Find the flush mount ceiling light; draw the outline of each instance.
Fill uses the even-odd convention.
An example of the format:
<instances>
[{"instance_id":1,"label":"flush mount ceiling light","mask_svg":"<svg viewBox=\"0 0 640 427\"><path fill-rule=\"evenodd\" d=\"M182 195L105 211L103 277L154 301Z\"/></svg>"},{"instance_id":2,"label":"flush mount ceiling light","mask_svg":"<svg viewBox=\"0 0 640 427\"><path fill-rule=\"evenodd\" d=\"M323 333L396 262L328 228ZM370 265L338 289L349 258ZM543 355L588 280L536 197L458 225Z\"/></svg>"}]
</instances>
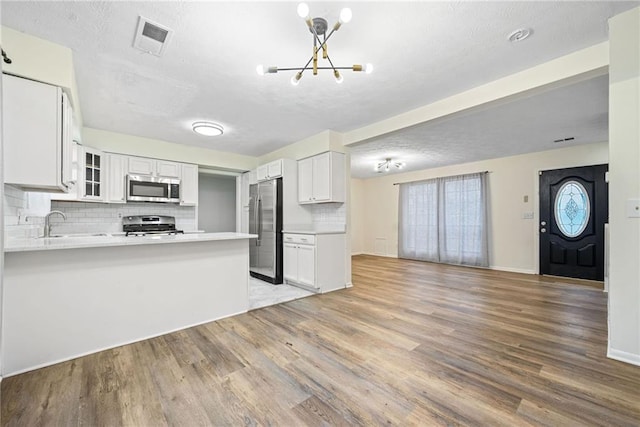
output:
<instances>
[{"instance_id":1,"label":"flush mount ceiling light","mask_svg":"<svg viewBox=\"0 0 640 427\"><path fill-rule=\"evenodd\" d=\"M209 122L203 121L193 122L192 127L193 131L201 135L208 136L217 136L222 135L224 130L222 126L216 123Z\"/></svg>"},{"instance_id":2,"label":"flush mount ceiling light","mask_svg":"<svg viewBox=\"0 0 640 427\"><path fill-rule=\"evenodd\" d=\"M396 161L394 161L390 158L387 158L383 161L378 163L375 169L378 173L385 172L389 172L392 167L394 167L398 169L402 169L404 167L404 163Z\"/></svg>"},{"instance_id":3,"label":"flush mount ceiling light","mask_svg":"<svg viewBox=\"0 0 640 427\"><path fill-rule=\"evenodd\" d=\"M508 36L508 40L513 43L520 42L528 38L533 32L534 31L530 28L521 28L514 31Z\"/></svg>"},{"instance_id":4,"label":"flush mount ceiling light","mask_svg":"<svg viewBox=\"0 0 640 427\"><path fill-rule=\"evenodd\" d=\"M344 24L348 23L352 18L352 11L348 7L341 10L338 21L337 21L327 36L328 24L327 19L321 18L311 18L309 14L309 6L305 3L300 3L297 9L298 15L304 19L309 29L313 36L313 43L312 56L303 67L292 67L282 68L275 66L266 67L262 65L258 65L256 70L259 75L277 73L280 71L297 71L291 79L293 85L297 86L305 70L312 70L313 75L317 75L319 70L331 70L337 83L342 83L343 78L339 70L351 70L357 72L363 72L370 74L373 70L372 64L361 65L355 64L350 67L341 67L335 66L328 54L327 42L332 35L336 31ZM329 66L318 66L318 53L322 50L322 58L328 61Z\"/></svg>"}]
</instances>

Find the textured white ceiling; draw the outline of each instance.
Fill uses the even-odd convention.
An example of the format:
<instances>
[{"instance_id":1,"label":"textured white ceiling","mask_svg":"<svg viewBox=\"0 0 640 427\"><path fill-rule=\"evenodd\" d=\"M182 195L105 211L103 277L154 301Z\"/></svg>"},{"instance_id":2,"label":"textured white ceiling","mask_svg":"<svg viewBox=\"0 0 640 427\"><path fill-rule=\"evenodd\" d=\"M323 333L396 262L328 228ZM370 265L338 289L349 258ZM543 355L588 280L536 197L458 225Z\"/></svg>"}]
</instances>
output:
<instances>
[{"instance_id":1,"label":"textured white ceiling","mask_svg":"<svg viewBox=\"0 0 640 427\"><path fill-rule=\"evenodd\" d=\"M418 125L385 135L368 142L352 146L351 176L359 178L379 176L375 166L387 157L406 164L402 171L417 170L552 149L573 145L608 141L608 74L599 77L490 108L457 114L451 117ZM559 139L574 137L572 141L553 143ZM392 169L389 173L400 172Z\"/></svg>"},{"instance_id":2,"label":"textured white ceiling","mask_svg":"<svg viewBox=\"0 0 640 427\"><path fill-rule=\"evenodd\" d=\"M607 39L607 18L639 4L635 2L338 2L310 2L311 16L323 16L332 24L343 6L352 7L353 19L333 36L328 46L335 65L372 62L376 68L372 75L345 73L344 84L336 85L328 72L315 77L307 73L297 88L290 85L290 72L258 77L255 65L302 66L311 54L311 35L296 13L296 2L233 2L19 1L2 1L2 24L72 48L85 126L256 156L329 129L344 133L603 41ZM139 14L173 29L175 34L161 59L131 48ZM465 132L461 121L459 133L466 139L453 143L456 133L447 130L448 149L438 151L448 163L481 144L475 132ZM225 135L211 140L193 133L188 126L195 120L213 120L226 126ZM534 36L519 44L507 43L507 37L514 29L525 26L534 28ZM399 133L370 143L416 146ZM497 128L508 128L517 118L506 120L506 110L490 118ZM407 138L415 139L416 129L408 129ZM494 143L479 152L489 156ZM353 158L356 165L361 161L359 148ZM430 153L424 164L437 164ZM523 145L525 140L516 138L510 144Z\"/></svg>"}]
</instances>

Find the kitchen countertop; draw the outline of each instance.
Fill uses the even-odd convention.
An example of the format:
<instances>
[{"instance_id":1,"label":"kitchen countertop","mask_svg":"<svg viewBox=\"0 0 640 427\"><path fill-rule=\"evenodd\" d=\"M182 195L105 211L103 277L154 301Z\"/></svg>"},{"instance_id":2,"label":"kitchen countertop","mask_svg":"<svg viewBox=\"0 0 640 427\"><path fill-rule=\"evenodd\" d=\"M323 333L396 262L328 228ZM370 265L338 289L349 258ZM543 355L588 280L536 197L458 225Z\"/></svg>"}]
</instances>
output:
<instances>
[{"instance_id":1,"label":"kitchen countertop","mask_svg":"<svg viewBox=\"0 0 640 427\"><path fill-rule=\"evenodd\" d=\"M332 234L345 234L345 230L315 230L305 229L289 228L282 231L283 234L302 234L311 235Z\"/></svg>"},{"instance_id":2,"label":"kitchen countertop","mask_svg":"<svg viewBox=\"0 0 640 427\"><path fill-rule=\"evenodd\" d=\"M131 236L127 237L122 235L104 235L100 236L92 235L73 235L61 237L8 239L5 242L4 252L17 252L51 250L82 248L116 246L126 246L156 244L163 244L205 241L234 240L255 238L258 235L230 232L222 232L218 233L201 233L170 235L150 235L141 237Z\"/></svg>"}]
</instances>

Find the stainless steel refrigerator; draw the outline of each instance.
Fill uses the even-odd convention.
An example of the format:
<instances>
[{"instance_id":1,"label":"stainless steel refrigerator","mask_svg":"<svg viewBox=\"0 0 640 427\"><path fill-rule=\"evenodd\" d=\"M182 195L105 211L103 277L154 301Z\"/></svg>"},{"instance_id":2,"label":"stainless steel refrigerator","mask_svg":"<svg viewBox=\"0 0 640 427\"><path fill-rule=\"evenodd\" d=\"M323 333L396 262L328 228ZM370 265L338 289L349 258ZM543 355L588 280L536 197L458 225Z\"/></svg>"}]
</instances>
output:
<instances>
[{"instance_id":1,"label":"stainless steel refrigerator","mask_svg":"<svg viewBox=\"0 0 640 427\"><path fill-rule=\"evenodd\" d=\"M275 284L281 284L283 279L282 200L282 179L278 178L249 185L249 234L258 234L258 237L250 240L250 276Z\"/></svg>"}]
</instances>

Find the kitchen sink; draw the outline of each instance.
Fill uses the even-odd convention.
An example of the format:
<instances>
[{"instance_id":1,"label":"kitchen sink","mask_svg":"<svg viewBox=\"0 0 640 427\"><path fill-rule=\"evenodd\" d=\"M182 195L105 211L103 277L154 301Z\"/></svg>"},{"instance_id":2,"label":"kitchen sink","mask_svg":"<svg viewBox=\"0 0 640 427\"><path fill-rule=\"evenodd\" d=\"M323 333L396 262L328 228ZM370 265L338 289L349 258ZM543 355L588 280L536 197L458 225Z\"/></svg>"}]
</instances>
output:
<instances>
[{"instance_id":1,"label":"kitchen sink","mask_svg":"<svg viewBox=\"0 0 640 427\"><path fill-rule=\"evenodd\" d=\"M63 234L59 235L59 234L49 236L48 238L79 238L100 237L111 237L112 235L108 233L88 233L86 234ZM43 236L39 236L41 237L37 237L40 239L47 238Z\"/></svg>"}]
</instances>

